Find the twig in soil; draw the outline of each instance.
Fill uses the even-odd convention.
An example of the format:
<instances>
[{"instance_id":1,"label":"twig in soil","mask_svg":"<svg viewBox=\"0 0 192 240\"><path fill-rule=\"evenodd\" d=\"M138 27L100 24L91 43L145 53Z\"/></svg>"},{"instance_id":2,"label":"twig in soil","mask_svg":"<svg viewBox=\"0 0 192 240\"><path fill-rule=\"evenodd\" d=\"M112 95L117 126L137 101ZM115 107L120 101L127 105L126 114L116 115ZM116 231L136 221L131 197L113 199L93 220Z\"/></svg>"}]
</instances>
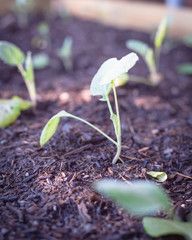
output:
<instances>
[{"instance_id":1,"label":"twig in soil","mask_svg":"<svg viewBox=\"0 0 192 240\"><path fill-rule=\"evenodd\" d=\"M93 145L91 144L87 144L87 145L80 147L77 149L71 151L65 154L64 153L64 157L74 154L78 154L84 151L85 150L92 149L93 147Z\"/></svg>"},{"instance_id":2,"label":"twig in soil","mask_svg":"<svg viewBox=\"0 0 192 240\"><path fill-rule=\"evenodd\" d=\"M192 177L182 174L178 172L176 172L176 174L185 178L191 179L192 181Z\"/></svg>"}]
</instances>

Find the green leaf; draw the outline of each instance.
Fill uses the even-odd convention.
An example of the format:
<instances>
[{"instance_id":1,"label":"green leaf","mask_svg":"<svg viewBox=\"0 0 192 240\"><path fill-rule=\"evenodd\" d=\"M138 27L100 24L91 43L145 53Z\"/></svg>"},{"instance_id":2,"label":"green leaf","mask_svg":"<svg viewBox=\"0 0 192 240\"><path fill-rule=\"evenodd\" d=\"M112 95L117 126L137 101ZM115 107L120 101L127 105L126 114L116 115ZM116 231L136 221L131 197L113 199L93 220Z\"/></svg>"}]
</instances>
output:
<instances>
[{"instance_id":1,"label":"green leaf","mask_svg":"<svg viewBox=\"0 0 192 240\"><path fill-rule=\"evenodd\" d=\"M9 65L16 66L23 63L25 58L24 53L15 45L6 41L0 41L0 59L5 62L5 63Z\"/></svg>"},{"instance_id":2,"label":"green leaf","mask_svg":"<svg viewBox=\"0 0 192 240\"><path fill-rule=\"evenodd\" d=\"M151 176L153 178L158 182L163 182L167 180L167 174L164 172L163 172L150 171L146 173Z\"/></svg>"},{"instance_id":3,"label":"green leaf","mask_svg":"<svg viewBox=\"0 0 192 240\"><path fill-rule=\"evenodd\" d=\"M44 128L41 134L40 141L40 145L42 146L47 142L50 140L50 139L54 134L55 133L61 117L70 117L74 116L70 114L63 110L64 111L61 111L57 114L52 117L48 122Z\"/></svg>"},{"instance_id":4,"label":"green leaf","mask_svg":"<svg viewBox=\"0 0 192 240\"><path fill-rule=\"evenodd\" d=\"M192 62L188 62L190 63L185 63L178 66L178 69L179 73L188 75L192 75Z\"/></svg>"},{"instance_id":5,"label":"green leaf","mask_svg":"<svg viewBox=\"0 0 192 240\"><path fill-rule=\"evenodd\" d=\"M143 220L143 226L147 234L152 237L161 237L161 236L173 234L180 235L184 236L186 239L191 240L192 238L192 223L175 221L156 218L150 217L145 217Z\"/></svg>"},{"instance_id":6,"label":"green leaf","mask_svg":"<svg viewBox=\"0 0 192 240\"><path fill-rule=\"evenodd\" d=\"M126 183L121 181L107 180L102 180L95 183L94 186L95 189L106 196L111 198L115 203L129 212L142 216L148 214L155 214L159 210L163 210L163 209L168 211L170 207L170 201L168 197L163 190L163 189L151 182L137 181L130 185L126 184Z\"/></svg>"},{"instance_id":7,"label":"green leaf","mask_svg":"<svg viewBox=\"0 0 192 240\"><path fill-rule=\"evenodd\" d=\"M46 68L49 64L50 63L50 59L48 55L44 53L40 53L40 54L33 55L32 59L33 65L34 68L39 70L42 69Z\"/></svg>"},{"instance_id":8,"label":"green leaf","mask_svg":"<svg viewBox=\"0 0 192 240\"><path fill-rule=\"evenodd\" d=\"M168 20L166 17L162 19L159 26L157 31L156 34L154 42L155 48L161 48L162 44L166 34L168 26Z\"/></svg>"},{"instance_id":9,"label":"green leaf","mask_svg":"<svg viewBox=\"0 0 192 240\"><path fill-rule=\"evenodd\" d=\"M154 72L156 67L155 68L154 53L152 48L151 48L145 43L138 40L128 40L126 43L127 48L128 48L140 54L144 59L151 72Z\"/></svg>"},{"instance_id":10,"label":"green leaf","mask_svg":"<svg viewBox=\"0 0 192 240\"><path fill-rule=\"evenodd\" d=\"M31 54L32 53L28 52L25 63L25 73L24 78L29 94L31 99L34 104L36 103L36 90L34 77L34 73L32 59Z\"/></svg>"},{"instance_id":11,"label":"green leaf","mask_svg":"<svg viewBox=\"0 0 192 240\"><path fill-rule=\"evenodd\" d=\"M14 98L8 100L6 99L0 99L0 127L6 127L13 123L19 116L21 112L21 110L26 110L32 106L32 103L24 100L16 96L12 97Z\"/></svg>"},{"instance_id":12,"label":"green leaf","mask_svg":"<svg viewBox=\"0 0 192 240\"><path fill-rule=\"evenodd\" d=\"M61 48L59 49L58 54L61 58L69 58L71 56L72 52L72 47L73 41L72 37L68 36L64 39L64 40Z\"/></svg>"},{"instance_id":13,"label":"green leaf","mask_svg":"<svg viewBox=\"0 0 192 240\"><path fill-rule=\"evenodd\" d=\"M150 50L148 49L151 49L147 44L141 41L137 40L128 40L126 43L126 47L130 49L135 52L139 53L144 59L145 57L146 56L148 51Z\"/></svg>"},{"instance_id":14,"label":"green leaf","mask_svg":"<svg viewBox=\"0 0 192 240\"><path fill-rule=\"evenodd\" d=\"M124 73L125 73L134 66L138 59L138 56L134 53L130 53L124 57L119 60L116 59L118 58L113 58L109 59L103 63L93 78L90 88L91 94L94 96L99 95L103 96L101 100L106 100L107 97L112 87L112 81L115 80Z\"/></svg>"}]
</instances>

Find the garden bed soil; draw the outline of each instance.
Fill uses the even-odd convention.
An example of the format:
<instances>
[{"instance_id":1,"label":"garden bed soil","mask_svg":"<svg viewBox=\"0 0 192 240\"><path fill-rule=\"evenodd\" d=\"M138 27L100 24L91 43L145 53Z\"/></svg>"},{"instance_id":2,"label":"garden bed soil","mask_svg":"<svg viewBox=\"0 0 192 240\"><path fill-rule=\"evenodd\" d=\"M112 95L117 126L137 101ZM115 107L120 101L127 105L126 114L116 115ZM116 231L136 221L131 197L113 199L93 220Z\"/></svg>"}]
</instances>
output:
<instances>
[{"instance_id":1,"label":"garden bed soil","mask_svg":"<svg viewBox=\"0 0 192 240\"><path fill-rule=\"evenodd\" d=\"M123 240L127 239L142 240L152 239L143 231L141 220L129 215L93 190L92 185L94 181L105 178L112 178L124 180L128 182L138 179L149 180L146 171L163 171L168 174L168 178L162 185L173 201L173 206L184 221L192 208L192 162L192 107L191 102L192 78L177 73L176 68L178 64L192 61L192 51L179 42L171 48L164 48L161 56L160 71L165 77L158 87L154 88L143 84L129 83L117 89L122 126L122 158L126 163L118 162L114 167L111 163L117 149L109 141L89 127L77 121L65 118L61 120L58 130L52 139L41 149L39 142L40 134L48 119L54 114L64 109L93 123L111 136L115 138L106 103L99 101L97 97L92 98L89 94L89 87L93 76L103 61L111 57L116 57L120 58L130 52L125 46L125 40L135 38L150 43L151 38L148 34L131 30L120 30L94 23L73 18L61 19L57 17L48 20L51 31L51 46L43 51L48 53L54 61L50 67L35 73L38 96L38 104L36 109L23 112L16 122L7 128L0 129L0 239L19 240L25 239L52 240L58 239ZM13 42L26 52L30 50L33 54L40 51L32 47L31 40L37 33L37 24L44 19L39 16L30 17L29 27L22 29L14 22L11 14L0 18L0 33L1 39ZM0 98L10 98L15 94L28 100L28 94L22 79L15 67L8 66L1 62L0 67ZM73 39L73 51L74 71L67 73L62 64L57 58L55 52L62 44L63 38L71 35ZM132 74L143 75L149 74L141 58L131 72ZM160 239L184 239L176 236Z\"/></svg>"}]
</instances>

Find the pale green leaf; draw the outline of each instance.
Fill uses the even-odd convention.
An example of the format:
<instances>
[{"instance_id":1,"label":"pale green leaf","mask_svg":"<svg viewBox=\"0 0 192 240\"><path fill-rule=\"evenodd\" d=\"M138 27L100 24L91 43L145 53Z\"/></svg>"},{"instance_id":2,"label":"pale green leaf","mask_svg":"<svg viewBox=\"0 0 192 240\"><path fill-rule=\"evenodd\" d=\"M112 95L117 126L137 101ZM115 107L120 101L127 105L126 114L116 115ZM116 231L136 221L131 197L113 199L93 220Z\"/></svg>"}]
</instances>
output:
<instances>
[{"instance_id":1,"label":"pale green leaf","mask_svg":"<svg viewBox=\"0 0 192 240\"><path fill-rule=\"evenodd\" d=\"M141 41L137 40L131 40L133 39L129 40L126 43L126 47L133 51L139 53L144 59L146 55L150 48L147 44Z\"/></svg>"},{"instance_id":2,"label":"pale green leaf","mask_svg":"<svg viewBox=\"0 0 192 240\"><path fill-rule=\"evenodd\" d=\"M71 56L72 52L72 47L73 41L72 37L68 36L64 39L64 40L61 48L59 49L58 54L61 58L69 58Z\"/></svg>"},{"instance_id":3,"label":"pale green leaf","mask_svg":"<svg viewBox=\"0 0 192 240\"><path fill-rule=\"evenodd\" d=\"M25 76L28 81L33 82L34 82L34 73L32 60L30 51L29 53L28 51L25 63L25 68L26 74Z\"/></svg>"},{"instance_id":4,"label":"pale green leaf","mask_svg":"<svg viewBox=\"0 0 192 240\"><path fill-rule=\"evenodd\" d=\"M109 93L112 87L112 81L114 81L120 76L124 73L125 73L134 66L137 60L138 60L138 56L134 53L130 53L124 57L119 60L116 59L118 58L113 58L109 59L103 63L95 75L91 83L90 89L91 93L91 95L95 96L96 95L100 95L103 97L102 100L105 100Z\"/></svg>"},{"instance_id":5,"label":"pale green leaf","mask_svg":"<svg viewBox=\"0 0 192 240\"><path fill-rule=\"evenodd\" d=\"M169 210L170 206L170 201L168 197L163 190L163 189L151 182L137 181L130 185L126 184L125 182L112 180L102 180L94 183L94 188L102 194L110 198L121 207L128 211L128 212L136 214L141 216L148 214L155 214L159 210Z\"/></svg>"},{"instance_id":6,"label":"pale green leaf","mask_svg":"<svg viewBox=\"0 0 192 240\"><path fill-rule=\"evenodd\" d=\"M12 97L14 98L8 100L6 99L0 99L0 127L6 127L13 123L19 116L21 112L21 110L26 110L32 106L32 103L24 100L16 96Z\"/></svg>"},{"instance_id":7,"label":"pale green leaf","mask_svg":"<svg viewBox=\"0 0 192 240\"><path fill-rule=\"evenodd\" d=\"M156 73L156 68L154 55L154 51L150 48L149 48L144 59L145 59L146 63L148 66L150 70L150 72L155 73Z\"/></svg>"},{"instance_id":8,"label":"pale green leaf","mask_svg":"<svg viewBox=\"0 0 192 240\"><path fill-rule=\"evenodd\" d=\"M188 75L192 75L192 62L188 62L190 63L185 63L178 66L178 69L179 73L185 74Z\"/></svg>"},{"instance_id":9,"label":"pale green leaf","mask_svg":"<svg viewBox=\"0 0 192 240\"><path fill-rule=\"evenodd\" d=\"M50 63L50 59L48 55L44 53L40 53L40 54L33 55L32 60L34 69L38 69L38 70L46 68Z\"/></svg>"},{"instance_id":10,"label":"pale green leaf","mask_svg":"<svg viewBox=\"0 0 192 240\"><path fill-rule=\"evenodd\" d=\"M40 141L40 145L42 146L47 142L48 142L51 137L53 136L56 131L58 125L61 117L72 117L72 115L63 110L64 111L61 111L57 114L52 117L48 122L44 128L41 134Z\"/></svg>"},{"instance_id":11,"label":"pale green leaf","mask_svg":"<svg viewBox=\"0 0 192 240\"><path fill-rule=\"evenodd\" d=\"M34 72L32 60L31 54L32 53L28 52L25 63L25 73L24 78L29 94L31 99L34 104L36 104L36 90L34 76Z\"/></svg>"},{"instance_id":12,"label":"pale green leaf","mask_svg":"<svg viewBox=\"0 0 192 240\"><path fill-rule=\"evenodd\" d=\"M6 63L6 64L10 65L15 66L19 65L23 63L25 58L24 53L15 45L9 42L5 41L0 41L0 59Z\"/></svg>"},{"instance_id":13,"label":"pale green leaf","mask_svg":"<svg viewBox=\"0 0 192 240\"><path fill-rule=\"evenodd\" d=\"M19 102L19 106L20 110L22 110L23 111L28 109L33 106L33 103L30 101L23 100L23 99L17 96L16 96L12 97L13 102L14 101L18 101Z\"/></svg>"},{"instance_id":14,"label":"pale green leaf","mask_svg":"<svg viewBox=\"0 0 192 240\"><path fill-rule=\"evenodd\" d=\"M159 182L163 182L167 180L167 174L164 172L162 172L150 171L146 173L149 175L157 181Z\"/></svg>"},{"instance_id":15,"label":"pale green leaf","mask_svg":"<svg viewBox=\"0 0 192 240\"><path fill-rule=\"evenodd\" d=\"M162 19L159 26L157 31L156 34L154 42L155 48L161 48L162 44L166 34L168 26L168 21L166 17Z\"/></svg>"},{"instance_id":16,"label":"pale green leaf","mask_svg":"<svg viewBox=\"0 0 192 240\"><path fill-rule=\"evenodd\" d=\"M167 220L158 218L149 217L145 217L143 220L143 226L148 235L152 237L161 237L161 236L173 234L174 235L180 235L185 237L186 239L191 240L192 238L192 223L175 221L171 220Z\"/></svg>"}]
</instances>

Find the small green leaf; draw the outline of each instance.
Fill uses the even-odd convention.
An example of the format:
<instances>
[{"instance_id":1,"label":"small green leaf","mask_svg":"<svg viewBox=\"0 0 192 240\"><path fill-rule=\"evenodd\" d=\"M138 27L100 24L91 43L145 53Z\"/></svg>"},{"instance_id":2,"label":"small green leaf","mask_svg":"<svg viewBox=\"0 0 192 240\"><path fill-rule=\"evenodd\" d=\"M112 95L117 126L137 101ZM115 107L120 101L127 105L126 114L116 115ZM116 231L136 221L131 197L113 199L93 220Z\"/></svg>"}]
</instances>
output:
<instances>
[{"instance_id":1,"label":"small green leaf","mask_svg":"<svg viewBox=\"0 0 192 240\"><path fill-rule=\"evenodd\" d=\"M34 76L34 72L32 60L31 54L32 53L28 52L25 63L25 73L24 78L29 94L31 99L34 104L36 103L36 90Z\"/></svg>"},{"instance_id":2,"label":"small green leaf","mask_svg":"<svg viewBox=\"0 0 192 240\"><path fill-rule=\"evenodd\" d=\"M116 114L114 114L109 118L112 120L115 130L116 137L117 135L118 137L119 129L118 118Z\"/></svg>"},{"instance_id":3,"label":"small green leaf","mask_svg":"<svg viewBox=\"0 0 192 240\"><path fill-rule=\"evenodd\" d=\"M61 58L69 58L71 56L72 52L72 47L73 41L72 37L68 36L64 39L64 40L61 48L59 49L58 54Z\"/></svg>"},{"instance_id":4,"label":"small green leaf","mask_svg":"<svg viewBox=\"0 0 192 240\"><path fill-rule=\"evenodd\" d=\"M150 171L146 173L151 176L153 178L158 182L163 182L167 180L167 174L164 172L163 172Z\"/></svg>"},{"instance_id":5,"label":"small green leaf","mask_svg":"<svg viewBox=\"0 0 192 240\"><path fill-rule=\"evenodd\" d=\"M163 190L163 189L151 182L137 181L130 185L126 184L126 183L121 181L107 180L102 180L95 183L94 186L95 189L106 196L111 198L115 203L122 207L129 212L142 216L148 214L155 214L159 210L163 210L163 209L168 211L170 207L170 201L168 197Z\"/></svg>"},{"instance_id":6,"label":"small green leaf","mask_svg":"<svg viewBox=\"0 0 192 240\"><path fill-rule=\"evenodd\" d=\"M102 96L102 100L106 100L107 97L112 87L112 81L115 80L124 73L125 73L134 66L138 59L138 57L135 53L131 53L118 60L114 58L109 59L103 63L95 75L91 83L90 89L91 93L92 96L100 95Z\"/></svg>"},{"instance_id":7,"label":"small green leaf","mask_svg":"<svg viewBox=\"0 0 192 240\"><path fill-rule=\"evenodd\" d=\"M156 34L154 42L155 48L161 48L162 44L166 34L168 26L168 20L166 17L162 19L159 26L157 31Z\"/></svg>"},{"instance_id":8,"label":"small green leaf","mask_svg":"<svg viewBox=\"0 0 192 240\"><path fill-rule=\"evenodd\" d=\"M175 221L171 220L167 220L158 218L149 217L145 217L143 220L143 226L147 234L152 237L160 237L166 235L174 234L184 236L186 239L191 240L192 238L192 223Z\"/></svg>"},{"instance_id":9,"label":"small green leaf","mask_svg":"<svg viewBox=\"0 0 192 240\"><path fill-rule=\"evenodd\" d=\"M138 53L143 57L146 62L147 66L149 67L150 71L154 72L155 71L155 67L154 54L153 49L151 48L145 43L138 40L128 40L126 43L127 48L128 48Z\"/></svg>"},{"instance_id":10,"label":"small green leaf","mask_svg":"<svg viewBox=\"0 0 192 240\"><path fill-rule=\"evenodd\" d=\"M135 52L139 53L144 59L146 55L150 48L147 44L138 40L131 40L133 39L129 40L126 43L126 47L130 49Z\"/></svg>"},{"instance_id":11,"label":"small green leaf","mask_svg":"<svg viewBox=\"0 0 192 240\"><path fill-rule=\"evenodd\" d=\"M45 68L49 65L50 61L50 59L48 55L44 53L40 53L40 54L33 55L32 59L33 65L34 68L40 70Z\"/></svg>"},{"instance_id":12,"label":"small green leaf","mask_svg":"<svg viewBox=\"0 0 192 240\"><path fill-rule=\"evenodd\" d=\"M185 63L178 66L178 69L179 73L188 75L192 75L192 62L188 62L190 63Z\"/></svg>"},{"instance_id":13,"label":"small green leaf","mask_svg":"<svg viewBox=\"0 0 192 240\"><path fill-rule=\"evenodd\" d=\"M52 117L48 122L44 128L41 134L40 141L40 145L42 146L47 142L48 142L51 137L53 136L56 131L58 125L61 117L70 117L74 116L70 114L63 110L64 111L61 111L57 114Z\"/></svg>"},{"instance_id":14,"label":"small green leaf","mask_svg":"<svg viewBox=\"0 0 192 240\"><path fill-rule=\"evenodd\" d=\"M6 127L13 123L19 116L21 112L21 110L26 110L32 106L32 103L24 100L16 96L12 97L14 98L8 100L6 99L0 99L0 127Z\"/></svg>"},{"instance_id":15,"label":"small green leaf","mask_svg":"<svg viewBox=\"0 0 192 240\"><path fill-rule=\"evenodd\" d=\"M0 59L6 63L6 64L10 65L15 66L19 65L23 63L25 58L24 53L15 45L6 41L0 41Z\"/></svg>"}]
</instances>

